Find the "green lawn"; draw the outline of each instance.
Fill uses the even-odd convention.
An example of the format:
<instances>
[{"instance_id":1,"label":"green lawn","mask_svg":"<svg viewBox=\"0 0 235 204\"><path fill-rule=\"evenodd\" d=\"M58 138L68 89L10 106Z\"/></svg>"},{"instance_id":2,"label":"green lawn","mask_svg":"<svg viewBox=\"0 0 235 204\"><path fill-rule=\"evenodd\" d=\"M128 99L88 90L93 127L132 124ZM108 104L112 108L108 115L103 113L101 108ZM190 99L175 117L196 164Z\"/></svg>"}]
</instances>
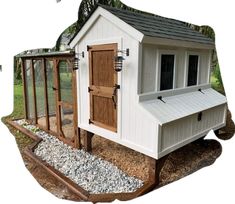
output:
<instances>
[{"instance_id":1,"label":"green lawn","mask_svg":"<svg viewBox=\"0 0 235 204\"><path fill-rule=\"evenodd\" d=\"M23 91L23 86L21 85L14 85L14 110L12 114L10 116L14 118L19 118L24 117L24 108Z\"/></svg>"},{"instance_id":2,"label":"green lawn","mask_svg":"<svg viewBox=\"0 0 235 204\"><path fill-rule=\"evenodd\" d=\"M34 141L30 138L6 123L7 118L8 119L12 120L13 119L20 118L24 117L24 111L23 92L23 86L21 85L14 85L14 110L12 114L3 118L2 119L3 123L5 123L9 129L11 133L15 136L16 140L17 143L21 152L22 152L23 149L30 144L32 144Z\"/></svg>"}]
</instances>

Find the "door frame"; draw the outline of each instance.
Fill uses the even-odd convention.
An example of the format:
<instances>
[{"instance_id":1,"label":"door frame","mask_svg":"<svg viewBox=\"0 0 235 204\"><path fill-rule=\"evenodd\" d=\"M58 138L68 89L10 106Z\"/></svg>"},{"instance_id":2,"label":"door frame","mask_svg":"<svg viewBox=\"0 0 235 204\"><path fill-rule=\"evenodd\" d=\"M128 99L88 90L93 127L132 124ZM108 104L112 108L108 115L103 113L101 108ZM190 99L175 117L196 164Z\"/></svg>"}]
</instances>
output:
<instances>
[{"instance_id":1,"label":"door frame","mask_svg":"<svg viewBox=\"0 0 235 204\"><path fill-rule=\"evenodd\" d=\"M56 90L55 88L56 106L56 111L57 131L57 137L61 140L70 145L76 148L80 148L80 132L78 131L77 120L77 89L76 85L77 83L76 70L74 70L74 66L73 61L74 63L74 57L59 57L56 59L54 59L54 83ZM60 93L59 65L60 61L66 61L69 65L72 70L72 91L73 103L71 104L67 102L63 102L63 101L59 99L61 98ZM61 115L61 111L60 106L69 107L73 109L73 132L74 134L72 140L66 138L64 134L62 128Z\"/></svg>"},{"instance_id":2,"label":"door frame","mask_svg":"<svg viewBox=\"0 0 235 204\"><path fill-rule=\"evenodd\" d=\"M113 43L101 44L95 44L88 46L88 53L89 73L89 86L88 88L89 92L89 96L90 106L89 104L90 109L89 120L89 124L92 124L98 127L117 133L118 131L119 116L118 112L119 108L119 99L120 101L119 94L120 96L118 89L116 94L116 98L117 104L116 102L116 107L114 110L114 117L116 125L116 127L112 127L107 125L93 120L93 103L92 96L93 94L91 90L90 92L90 88L91 88L96 91L96 95L100 94L101 96L104 95L105 97L105 94L99 93L97 92L99 91L96 86L92 85L92 76L93 78L92 71L92 57L91 52L93 51L100 50L98 51L114 50L114 58L117 54L118 50L118 46L119 44L115 42L111 42ZM106 94L110 96L112 91L113 93L113 87L107 88L109 87L103 87L103 90L105 90ZM119 83L119 79L118 72L114 72L114 85ZM113 59L113 69L115 65ZM106 98L110 98L109 96ZM110 92L109 94L106 93Z\"/></svg>"}]
</instances>

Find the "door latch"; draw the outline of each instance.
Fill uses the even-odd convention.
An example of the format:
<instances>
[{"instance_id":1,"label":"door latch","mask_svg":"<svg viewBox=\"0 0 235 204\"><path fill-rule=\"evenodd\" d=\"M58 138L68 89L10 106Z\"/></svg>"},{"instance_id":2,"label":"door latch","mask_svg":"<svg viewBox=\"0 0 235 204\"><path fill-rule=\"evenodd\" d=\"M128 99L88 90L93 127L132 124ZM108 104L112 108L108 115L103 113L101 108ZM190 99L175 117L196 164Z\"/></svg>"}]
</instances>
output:
<instances>
[{"instance_id":1,"label":"door latch","mask_svg":"<svg viewBox=\"0 0 235 204\"><path fill-rule=\"evenodd\" d=\"M116 84L115 84L113 88L114 88L113 92L112 99L114 106L115 110L116 109L117 103L117 98L116 100L117 96L117 90L120 89L120 85Z\"/></svg>"}]
</instances>

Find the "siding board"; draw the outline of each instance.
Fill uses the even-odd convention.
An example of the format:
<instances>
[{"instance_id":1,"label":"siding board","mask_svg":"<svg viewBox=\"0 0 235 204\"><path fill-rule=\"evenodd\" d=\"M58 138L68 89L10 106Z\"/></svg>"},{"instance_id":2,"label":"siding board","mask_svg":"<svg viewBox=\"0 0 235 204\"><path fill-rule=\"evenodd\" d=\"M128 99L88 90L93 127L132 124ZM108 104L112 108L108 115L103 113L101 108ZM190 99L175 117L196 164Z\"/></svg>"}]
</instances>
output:
<instances>
[{"instance_id":1,"label":"siding board","mask_svg":"<svg viewBox=\"0 0 235 204\"><path fill-rule=\"evenodd\" d=\"M160 151L161 152L165 151L175 145L181 143L202 133L222 124L223 124L223 120L224 110L226 107L226 105L221 105L216 107L215 107L202 112L202 120L200 121L197 120L198 116L197 114L192 115L175 121L167 124L163 125L162 130L162 142L161 146Z\"/></svg>"}]
</instances>

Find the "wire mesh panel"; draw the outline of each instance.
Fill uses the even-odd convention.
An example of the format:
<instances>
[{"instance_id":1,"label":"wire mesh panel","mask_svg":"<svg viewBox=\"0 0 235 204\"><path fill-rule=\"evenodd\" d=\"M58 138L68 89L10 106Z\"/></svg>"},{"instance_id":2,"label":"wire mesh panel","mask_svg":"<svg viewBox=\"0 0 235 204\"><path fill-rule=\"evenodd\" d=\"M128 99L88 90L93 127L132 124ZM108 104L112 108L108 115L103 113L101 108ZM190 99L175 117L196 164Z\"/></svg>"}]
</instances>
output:
<instances>
[{"instance_id":1,"label":"wire mesh panel","mask_svg":"<svg viewBox=\"0 0 235 204\"><path fill-rule=\"evenodd\" d=\"M59 76L60 94L60 100L65 102L72 103L73 103L72 92L72 68L68 62L69 61L61 60L59 64Z\"/></svg>"},{"instance_id":2,"label":"wire mesh panel","mask_svg":"<svg viewBox=\"0 0 235 204\"><path fill-rule=\"evenodd\" d=\"M53 60L46 60L46 72L47 86L48 104L48 109L49 123L49 127L53 132L57 132L56 112L56 99L54 87L55 87L54 76L53 66L54 66Z\"/></svg>"},{"instance_id":3,"label":"wire mesh panel","mask_svg":"<svg viewBox=\"0 0 235 204\"><path fill-rule=\"evenodd\" d=\"M64 137L68 139L72 140L74 136L74 127L73 120L74 122L73 115L73 107L71 106L72 107L67 106L67 107L64 106L60 106L60 111L61 117L60 115L61 121L61 127Z\"/></svg>"},{"instance_id":4,"label":"wire mesh panel","mask_svg":"<svg viewBox=\"0 0 235 204\"><path fill-rule=\"evenodd\" d=\"M68 62L70 61L62 60L59 63L58 69L59 79L59 94L60 108L59 106L60 112L61 130L63 134L63 136L67 139L73 139L74 135L73 113L73 108L72 103L73 105L72 86L72 69L71 64Z\"/></svg>"},{"instance_id":5,"label":"wire mesh panel","mask_svg":"<svg viewBox=\"0 0 235 204\"><path fill-rule=\"evenodd\" d=\"M34 119L34 115L33 98L33 82L31 68L31 60L25 60L25 65L24 69L25 73L25 84L26 96L27 112L27 118L32 120Z\"/></svg>"},{"instance_id":6,"label":"wire mesh panel","mask_svg":"<svg viewBox=\"0 0 235 204\"><path fill-rule=\"evenodd\" d=\"M46 122L45 105L45 99L44 80L43 73L42 60L33 60L33 64L35 80L36 101L37 111L38 123L43 126L46 126Z\"/></svg>"}]
</instances>

